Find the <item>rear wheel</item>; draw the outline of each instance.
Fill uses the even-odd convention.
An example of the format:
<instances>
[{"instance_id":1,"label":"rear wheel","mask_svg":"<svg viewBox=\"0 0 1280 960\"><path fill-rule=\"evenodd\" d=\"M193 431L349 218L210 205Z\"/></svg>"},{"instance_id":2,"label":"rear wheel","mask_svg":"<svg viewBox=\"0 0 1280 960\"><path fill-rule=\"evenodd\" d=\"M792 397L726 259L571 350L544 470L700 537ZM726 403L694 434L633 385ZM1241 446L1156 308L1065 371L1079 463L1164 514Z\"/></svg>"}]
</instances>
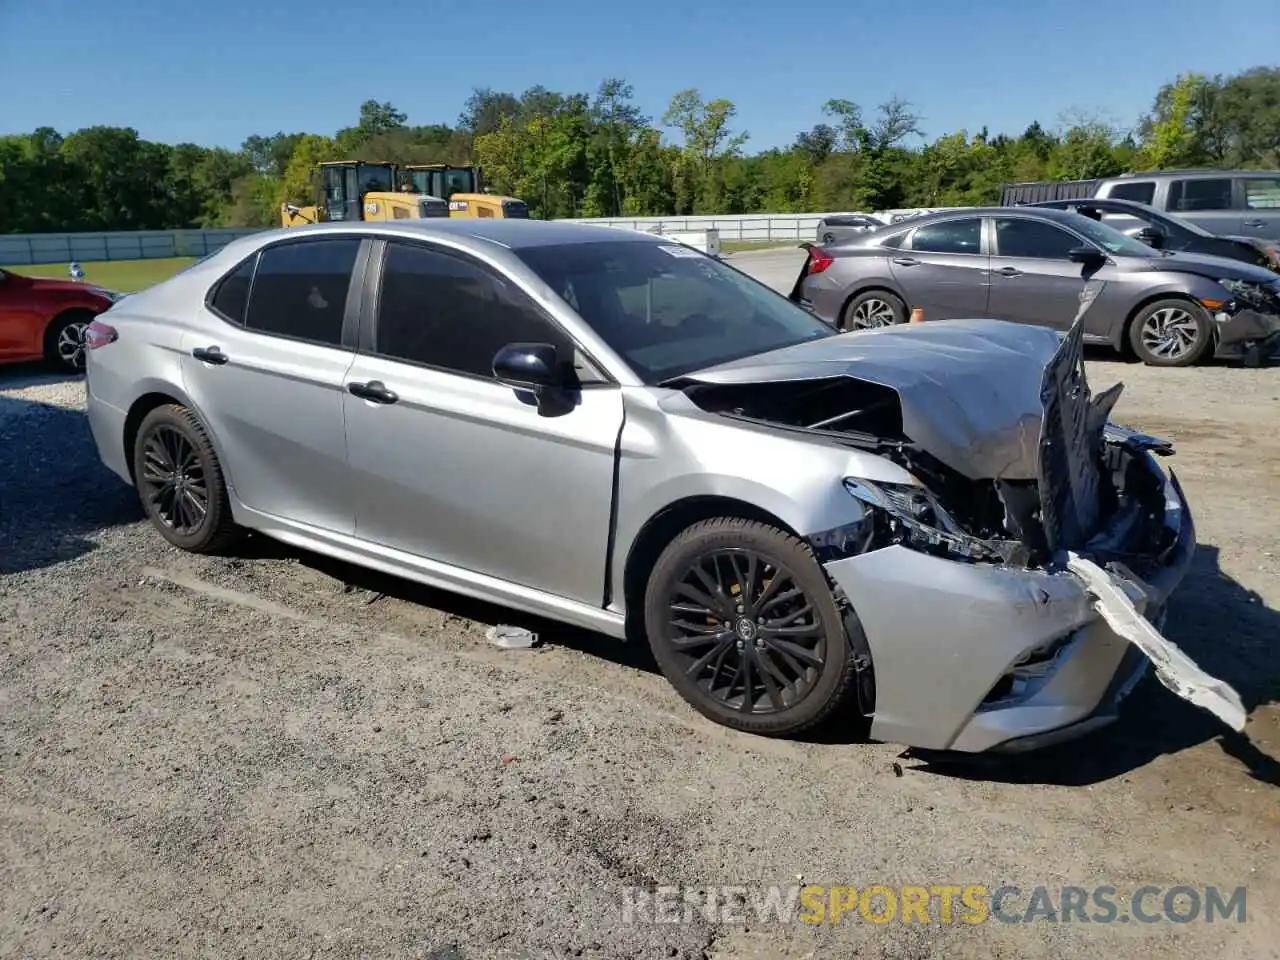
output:
<instances>
[{"instance_id":1,"label":"rear wheel","mask_svg":"<svg viewBox=\"0 0 1280 960\"><path fill-rule=\"evenodd\" d=\"M822 238L822 242L827 244L831 244L835 242L835 235L831 233L825 233Z\"/></svg>"},{"instance_id":2,"label":"rear wheel","mask_svg":"<svg viewBox=\"0 0 1280 960\"><path fill-rule=\"evenodd\" d=\"M1169 367L1191 366L1201 360L1212 346L1212 322L1207 311L1201 306L1188 300L1166 299L1147 305L1134 318L1129 329L1130 344L1140 360L1149 365Z\"/></svg>"},{"instance_id":3,"label":"rear wheel","mask_svg":"<svg viewBox=\"0 0 1280 960\"><path fill-rule=\"evenodd\" d=\"M185 407L174 404L159 407L147 414L139 427L133 451L135 482L146 514L165 539L175 546L194 553L211 553L220 550L233 540L239 531L233 521L223 473L207 434L197 418Z\"/></svg>"},{"instance_id":4,"label":"rear wheel","mask_svg":"<svg viewBox=\"0 0 1280 960\"><path fill-rule=\"evenodd\" d=\"M734 518L720 518L697 523L676 537L661 554L649 578L645 598L645 624L648 641L660 668L682 697L707 718L733 728L769 736L788 736L816 725L850 699L856 688L856 665L831 588L809 547L792 535L766 524Z\"/></svg>"},{"instance_id":5,"label":"rear wheel","mask_svg":"<svg viewBox=\"0 0 1280 960\"><path fill-rule=\"evenodd\" d=\"M844 330L854 330L869 329L905 323L907 319L907 311L905 303L897 296L885 290L870 290L862 293L853 298L846 307L841 317L840 327Z\"/></svg>"},{"instance_id":6,"label":"rear wheel","mask_svg":"<svg viewBox=\"0 0 1280 960\"><path fill-rule=\"evenodd\" d=\"M72 310L57 316L47 327L44 340L44 355L47 361L66 371L83 372L85 364L84 359L85 355L84 336L85 330L94 317L92 312L84 310Z\"/></svg>"}]
</instances>

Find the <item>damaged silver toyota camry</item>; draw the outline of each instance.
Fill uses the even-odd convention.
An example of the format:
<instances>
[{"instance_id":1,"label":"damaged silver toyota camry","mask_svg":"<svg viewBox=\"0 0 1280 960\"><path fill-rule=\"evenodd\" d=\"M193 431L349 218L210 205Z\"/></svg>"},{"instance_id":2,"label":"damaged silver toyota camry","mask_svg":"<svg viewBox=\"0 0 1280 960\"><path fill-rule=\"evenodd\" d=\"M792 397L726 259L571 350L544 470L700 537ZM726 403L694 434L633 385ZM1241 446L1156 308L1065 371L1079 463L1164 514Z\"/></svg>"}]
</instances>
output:
<instances>
[{"instance_id":1,"label":"damaged silver toyota camry","mask_svg":"<svg viewBox=\"0 0 1280 960\"><path fill-rule=\"evenodd\" d=\"M418 222L333 224L257 234L112 307L87 330L88 412L101 459L137 491L153 524L170 543L199 553L227 549L246 528L333 557L610 634L646 638L664 674L691 705L716 722L765 735L792 735L851 707L869 719L871 736L919 747L971 752L1025 750L1082 733L1114 719L1117 703L1152 662L1165 685L1240 729L1245 713L1236 692L1202 671L1157 631L1196 546L1191 514L1176 480L1156 463L1170 444L1111 423L1118 389L1091 396L1081 360L1081 322L1063 339L1048 329L975 318L844 334L723 262L656 236L559 222L432 220Z\"/></svg>"}]
</instances>

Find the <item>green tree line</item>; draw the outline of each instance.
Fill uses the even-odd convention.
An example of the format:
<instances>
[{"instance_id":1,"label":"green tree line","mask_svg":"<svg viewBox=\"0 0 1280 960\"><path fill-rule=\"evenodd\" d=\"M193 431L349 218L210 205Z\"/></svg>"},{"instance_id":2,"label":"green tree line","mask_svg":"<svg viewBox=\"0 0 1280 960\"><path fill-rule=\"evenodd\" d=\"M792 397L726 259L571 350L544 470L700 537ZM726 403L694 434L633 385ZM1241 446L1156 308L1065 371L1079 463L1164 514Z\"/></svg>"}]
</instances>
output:
<instances>
[{"instance_id":1,"label":"green tree line","mask_svg":"<svg viewBox=\"0 0 1280 960\"><path fill-rule=\"evenodd\" d=\"M485 88L473 91L455 124L414 125L391 103L369 100L361 106L357 123L330 135L299 132L251 136L236 150L185 143L171 145L143 140L134 129L96 125L63 136L51 128L0 137L0 232L55 232L275 225L281 201L310 203L314 168L319 161L343 159L480 164L493 190L524 198L537 218L859 210L994 203L1002 181L1097 178L1131 170L1181 167L1280 168L1280 68L1258 67L1228 76L1181 75L1159 88L1147 113L1129 129L1098 115L1076 111L1047 126L1036 121L1018 134L960 130L928 138L916 106L898 97L871 108L843 98L825 102L822 122L800 133L789 146L754 152L731 99L706 99L696 88L677 92L660 118L645 117L624 79L606 79L594 93L560 93L536 86L519 95Z\"/></svg>"}]
</instances>

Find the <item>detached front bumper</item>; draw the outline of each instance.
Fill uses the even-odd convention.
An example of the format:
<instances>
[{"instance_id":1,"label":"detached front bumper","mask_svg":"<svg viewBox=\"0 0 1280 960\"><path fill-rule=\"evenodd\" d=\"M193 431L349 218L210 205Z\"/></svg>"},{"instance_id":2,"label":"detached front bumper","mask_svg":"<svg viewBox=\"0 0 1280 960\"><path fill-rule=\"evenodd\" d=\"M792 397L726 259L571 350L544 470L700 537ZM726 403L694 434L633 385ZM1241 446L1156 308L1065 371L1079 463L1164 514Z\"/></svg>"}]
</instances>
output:
<instances>
[{"instance_id":1,"label":"detached front bumper","mask_svg":"<svg viewBox=\"0 0 1280 960\"><path fill-rule=\"evenodd\" d=\"M848 598L866 633L875 679L875 706L870 733L874 738L923 748L968 752L1029 750L1085 733L1114 720L1117 704L1147 669L1149 661L1134 645L1114 631L1097 611L1084 580L1069 571L1052 572L950 561L898 545L826 563L827 572ZM1196 547L1194 522L1175 481L1166 481L1166 501L1181 508L1168 511L1171 530L1176 523L1176 538L1145 574L1146 580L1124 580L1124 591L1148 620L1159 625L1167 599L1186 574Z\"/></svg>"},{"instance_id":2,"label":"detached front bumper","mask_svg":"<svg viewBox=\"0 0 1280 960\"><path fill-rule=\"evenodd\" d=\"M1217 331L1216 357L1223 359L1245 357L1263 362L1280 353L1280 290L1273 297L1275 304L1255 303L1251 304L1236 300L1229 302L1224 309L1214 314Z\"/></svg>"}]
</instances>

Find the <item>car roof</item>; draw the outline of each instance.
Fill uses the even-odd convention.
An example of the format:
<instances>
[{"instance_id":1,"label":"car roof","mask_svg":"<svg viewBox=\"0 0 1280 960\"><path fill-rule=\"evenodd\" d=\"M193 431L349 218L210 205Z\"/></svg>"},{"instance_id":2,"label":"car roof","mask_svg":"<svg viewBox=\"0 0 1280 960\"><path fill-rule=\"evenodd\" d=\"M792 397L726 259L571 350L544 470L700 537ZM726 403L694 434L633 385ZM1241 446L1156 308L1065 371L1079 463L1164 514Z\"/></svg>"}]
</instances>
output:
<instances>
[{"instance_id":1,"label":"car roof","mask_svg":"<svg viewBox=\"0 0 1280 960\"><path fill-rule=\"evenodd\" d=\"M507 218L440 218L415 220L330 222L269 230L253 236L263 244L287 237L302 237L327 232L352 233L371 236L397 236L422 238L445 238L467 245L496 244L513 250L550 245L602 242L662 242L661 236L628 229L570 222Z\"/></svg>"},{"instance_id":2,"label":"car roof","mask_svg":"<svg viewBox=\"0 0 1280 960\"><path fill-rule=\"evenodd\" d=\"M873 232L877 236L888 235L889 233L912 228L922 224L960 218L991 216L1030 215L1039 218L1066 223L1076 223L1079 215L1068 211L1029 205L1000 207L1002 206L960 208L917 215L887 226L881 230Z\"/></svg>"},{"instance_id":3,"label":"car roof","mask_svg":"<svg viewBox=\"0 0 1280 960\"><path fill-rule=\"evenodd\" d=\"M1025 205L1026 207L1058 209L1067 206L1096 206L1100 207L1109 206L1130 209L1139 209L1156 213L1160 212L1146 204L1123 198L1097 197L1075 197L1033 202Z\"/></svg>"}]
</instances>

